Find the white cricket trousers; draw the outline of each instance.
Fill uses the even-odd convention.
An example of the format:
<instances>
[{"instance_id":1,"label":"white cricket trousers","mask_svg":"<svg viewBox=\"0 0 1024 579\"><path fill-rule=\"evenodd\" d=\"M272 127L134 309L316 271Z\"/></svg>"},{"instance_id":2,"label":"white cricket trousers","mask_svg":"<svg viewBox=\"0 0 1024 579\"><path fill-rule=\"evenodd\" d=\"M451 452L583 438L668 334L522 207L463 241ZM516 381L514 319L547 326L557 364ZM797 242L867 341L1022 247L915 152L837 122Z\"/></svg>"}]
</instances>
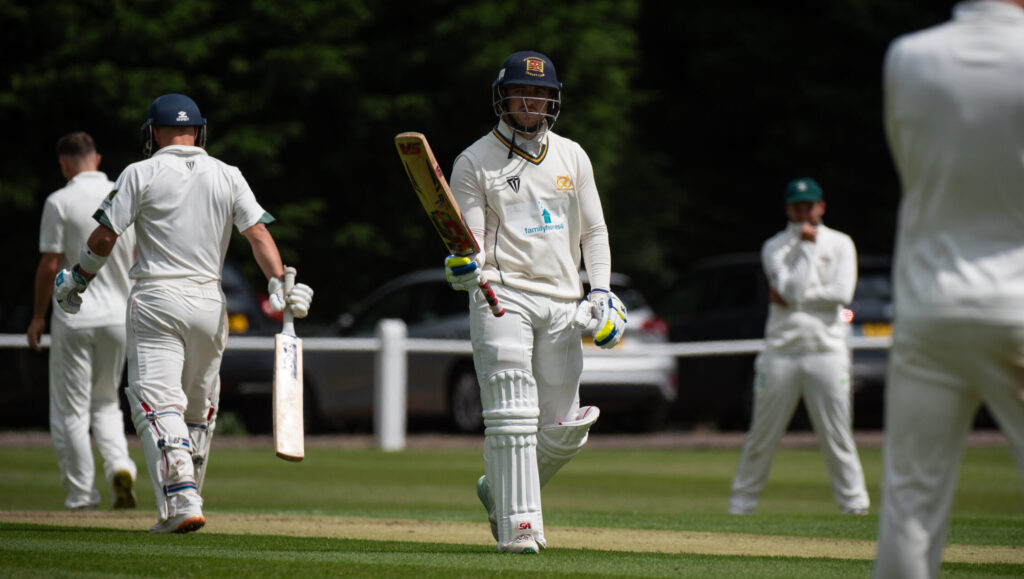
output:
<instances>
[{"instance_id":1,"label":"white cricket trousers","mask_svg":"<svg viewBox=\"0 0 1024 579\"><path fill-rule=\"evenodd\" d=\"M64 507L71 509L94 508L100 503L100 494L94 486L95 470L90 430L102 457L105 477L109 486L117 472L128 471L134 480L137 468L128 455L123 416L119 403L118 392L125 365L125 324L83 329L70 329L58 316L51 316L51 344L49 356L49 401L50 429L57 461L62 474L62 484L67 494Z\"/></svg>"},{"instance_id":2,"label":"white cricket trousers","mask_svg":"<svg viewBox=\"0 0 1024 579\"><path fill-rule=\"evenodd\" d=\"M520 534L530 533L542 548L545 544L540 492L541 476L539 464L547 459L538 455L538 430L565 421L575 421L579 412L579 382L583 365L581 333L571 325L577 301L556 299L493 284L495 293L505 308L504 316L494 318L479 290L471 292L471 332L475 366L480 386L485 429L484 464L489 490L495 502L499 551L506 549Z\"/></svg>"},{"instance_id":3,"label":"white cricket trousers","mask_svg":"<svg viewBox=\"0 0 1024 579\"><path fill-rule=\"evenodd\" d=\"M790 422L799 401L802 397L825 460L834 499L842 509L865 509L870 506L862 468L851 432L851 395L849 379L850 362L848 353L784 354L772 352L759 355L756 361L753 416L733 481L730 502L730 512L736 514L751 513L757 505L767 481L777 447Z\"/></svg>"},{"instance_id":4,"label":"white cricket trousers","mask_svg":"<svg viewBox=\"0 0 1024 579\"><path fill-rule=\"evenodd\" d=\"M127 355L132 418L147 455L147 461L157 497L158 509L165 519L161 499L185 488L191 489L198 486L190 457L160 457L159 453L191 453L184 448L189 437L187 424L204 425L214 421L220 393L219 369L227 337L227 325L225 301L218 282L199 284L183 280L142 280L135 285L129 298ZM168 463L177 463L178 468L166 469Z\"/></svg>"},{"instance_id":5,"label":"white cricket trousers","mask_svg":"<svg viewBox=\"0 0 1024 579\"><path fill-rule=\"evenodd\" d=\"M979 406L983 401L1005 435L1018 468L1024 478L1024 326L953 320L898 320L895 325L886 390L883 456L882 509L874 576L878 578L932 578L938 576L965 444Z\"/></svg>"}]
</instances>

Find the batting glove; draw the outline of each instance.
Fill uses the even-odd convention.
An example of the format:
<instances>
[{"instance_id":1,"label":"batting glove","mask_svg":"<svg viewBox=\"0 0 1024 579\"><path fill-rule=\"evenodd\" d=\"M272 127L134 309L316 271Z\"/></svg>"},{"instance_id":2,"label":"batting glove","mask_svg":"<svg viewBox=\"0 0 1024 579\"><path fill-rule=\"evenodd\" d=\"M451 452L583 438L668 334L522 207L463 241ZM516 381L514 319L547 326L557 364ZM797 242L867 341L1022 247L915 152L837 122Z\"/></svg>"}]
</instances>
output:
<instances>
[{"instance_id":1,"label":"batting glove","mask_svg":"<svg viewBox=\"0 0 1024 579\"><path fill-rule=\"evenodd\" d=\"M624 333L627 323L627 308L615 294L607 290L592 290L587 298L591 305L592 314L597 323L593 331L593 336L595 344L604 349L610 349L619 343Z\"/></svg>"},{"instance_id":2,"label":"batting glove","mask_svg":"<svg viewBox=\"0 0 1024 579\"><path fill-rule=\"evenodd\" d=\"M79 272L76 266L70 270L65 269L59 272L56 276L54 282L54 296L60 308L64 311L70 314L75 314L79 312L82 304L82 300L80 293L86 289L89 282Z\"/></svg>"},{"instance_id":3,"label":"batting glove","mask_svg":"<svg viewBox=\"0 0 1024 579\"><path fill-rule=\"evenodd\" d=\"M479 286L483 282L481 272L475 260L469 257L463 257L451 255L445 259L445 269L446 277L451 288L462 291L469 291Z\"/></svg>"},{"instance_id":4,"label":"batting glove","mask_svg":"<svg viewBox=\"0 0 1024 579\"><path fill-rule=\"evenodd\" d=\"M296 283L286 297L284 291L284 282L275 277L268 280L268 287L269 301L272 308L276 311L283 311L286 305L290 307L291 311L295 318L302 318L307 317L313 295L313 291L310 286L302 283Z\"/></svg>"}]
</instances>

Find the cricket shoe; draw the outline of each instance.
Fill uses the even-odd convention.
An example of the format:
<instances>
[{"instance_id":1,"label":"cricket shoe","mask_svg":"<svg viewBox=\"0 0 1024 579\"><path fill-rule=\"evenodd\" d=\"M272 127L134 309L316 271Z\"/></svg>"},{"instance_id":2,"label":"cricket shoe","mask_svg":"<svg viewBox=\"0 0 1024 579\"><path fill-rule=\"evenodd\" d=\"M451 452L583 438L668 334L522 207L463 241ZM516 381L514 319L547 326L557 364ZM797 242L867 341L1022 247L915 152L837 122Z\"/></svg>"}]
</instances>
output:
<instances>
[{"instance_id":1,"label":"cricket shoe","mask_svg":"<svg viewBox=\"0 0 1024 579\"><path fill-rule=\"evenodd\" d=\"M864 507L844 507L842 510L842 514L846 515L850 515L863 516L869 514L868 508Z\"/></svg>"},{"instance_id":2,"label":"cricket shoe","mask_svg":"<svg viewBox=\"0 0 1024 579\"><path fill-rule=\"evenodd\" d=\"M502 552L517 554L539 554L540 548L532 534L522 534L517 537L511 542L503 547Z\"/></svg>"},{"instance_id":3,"label":"cricket shoe","mask_svg":"<svg viewBox=\"0 0 1024 579\"><path fill-rule=\"evenodd\" d=\"M488 518L492 534L495 540L498 541L498 531L496 515L496 507L488 488L486 475L482 475L478 479L476 485L476 489L478 497L488 513Z\"/></svg>"},{"instance_id":4,"label":"cricket shoe","mask_svg":"<svg viewBox=\"0 0 1024 579\"><path fill-rule=\"evenodd\" d=\"M126 471L119 471L114 475L112 486L114 496L113 509L126 509L135 508L137 504L136 496L134 492L134 481L130 472Z\"/></svg>"},{"instance_id":5,"label":"cricket shoe","mask_svg":"<svg viewBox=\"0 0 1024 579\"><path fill-rule=\"evenodd\" d=\"M206 519L202 514L194 514L184 513L159 522L150 528L149 532L163 534L178 533L182 534L196 531L200 529L205 525Z\"/></svg>"}]
</instances>

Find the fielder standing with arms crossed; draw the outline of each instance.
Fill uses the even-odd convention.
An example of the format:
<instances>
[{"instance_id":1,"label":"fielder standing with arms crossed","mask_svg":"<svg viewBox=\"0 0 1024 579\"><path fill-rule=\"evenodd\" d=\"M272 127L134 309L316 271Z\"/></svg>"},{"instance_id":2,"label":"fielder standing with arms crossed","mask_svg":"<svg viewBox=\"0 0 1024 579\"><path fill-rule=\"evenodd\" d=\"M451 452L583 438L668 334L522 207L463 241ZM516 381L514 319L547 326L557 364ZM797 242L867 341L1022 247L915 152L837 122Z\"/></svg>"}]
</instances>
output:
<instances>
[{"instance_id":1,"label":"fielder standing with arms crossed","mask_svg":"<svg viewBox=\"0 0 1024 579\"><path fill-rule=\"evenodd\" d=\"M802 397L824 455L833 495L844 514L867 514L869 502L862 469L851 431L850 353L847 341L849 326L841 317L843 306L852 300L857 280L857 260L854 242L847 235L822 224L825 207L821 187L811 178L792 180L785 189L785 209L789 222L787 228L766 241L762 248L762 260L770 291L770 307L765 332L765 350L756 357L753 416L733 481L729 509L730 514L749 514L755 509L768 478L774 454Z\"/></svg>"},{"instance_id":2,"label":"fielder standing with arms crossed","mask_svg":"<svg viewBox=\"0 0 1024 579\"><path fill-rule=\"evenodd\" d=\"M97 508L101 494L94 488L95 470L90 432L102 457L105 477L111 489L113 508L134 508L137 504L134 489L137 467L129 456L118 392L125 367L125 305L132 285L128 275L135 243L133 228L128 228L113 249L106 270L93 281L86 313L74 316L55 306L51 316L51 343L49 355L49 400L50 430L66 496L65 507L72 510ZM95 226L92 216L96 208L113 187L106 175L98 170L101 158L91 137L82 131L63 136L57 143L58 160L67 185L46 198L40 229L40 250L42 255L36 272L34 314L27 331L29 346L38 351L46 323L45 315L51 301L56 273L73 264Z\"/></svg>"},{"instance_id":3,"label":"fielder standing with arms crossed","mask_svg":"<svg viewBox=\"0 0 1024 579\"><path fill-rule=\"evenodd\" d=\"M581 329L573 324L578 310L584 319L592 316L598 321L594 342L609 349L620 341L626 324L626 309L610 290L610 254L608 234L589 158L579 145L550 131L560 111L561 86L550 58L527 50L508 56L492 86L493 104L499 122L493 130L462 152L455 161L450 185L467 224L482 247L475 261L450 256L446 262L446 273L453 288L470 292L471 336L485 422L484 474L477 482L477 492L488 513L499 552L536 553L545 546L540 488L580 451L599 412L594 406L580 408L578 390L583 364ZM495 318L477 287L482 277L490 283L506 312ZM593 290L582 304L581 257L585 260Z\"/></svg>"},{"instance_id":4,"label":"fielder standing with arms crossed","mask_svg":"<svg viewBox=\"0 0 1024 579\"><path fill-rule=\"evenodd\" d=\"M952 21L894 40L884 62L885 127L902 188L894 267L895 324L886 392L881 516L875 577L924 578L938 576L965 442L982 401L1005 433L1018 468L1024 477L1024 81L1024 1L978 0L956 4Z\"/></svg>"},{"instance_id":5,"label":"fielder standing with arms crossed","mask_svg":"<svg viewBox=\"0 0 1024 579\"><path fill-rule=\"evenodd\" d=\"M143 447L156 498L158 521L149 531L156 533L183 533L197 530L205 524L200 495L218 409L220 388L219 368L227 337L227 317L220 277L233 225L248 239L259 267L269 279L268 292L277 311L290 306L296 318L306 317L313 290L300 283L285 297L283 293L283 266L275 242L264 224L274 220L258 203L240 171L208 155L204 149L206 123L192 99L180 94L167 94L153 101L143 127L144 153L149 159L128 166L94 216L99 223L80 254L79 264L56 275L54 296L65 311L76 313L91 279L105 265L119 235L134 223L138 246L138 260L130 272L136 283L129 298L127 324L129 385L127 393L135 426Z\"/></svg>"}]
</instances>

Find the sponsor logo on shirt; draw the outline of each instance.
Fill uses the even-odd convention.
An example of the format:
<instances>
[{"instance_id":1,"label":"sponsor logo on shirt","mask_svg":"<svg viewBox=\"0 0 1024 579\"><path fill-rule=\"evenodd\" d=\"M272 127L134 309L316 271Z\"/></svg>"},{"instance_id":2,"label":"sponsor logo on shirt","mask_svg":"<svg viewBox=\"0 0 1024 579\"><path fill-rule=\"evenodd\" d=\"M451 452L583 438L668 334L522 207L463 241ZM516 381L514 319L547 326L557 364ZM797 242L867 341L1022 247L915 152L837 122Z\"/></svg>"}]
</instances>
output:
<instances>
[{"instance_id":1,"label":"sponsor logo on shirt","mask_svg":"<svg viewBox=\"0 0 1024 579\"><path fill-rule=\"evenodd\" d=\"M107 201L111 201L117 193L119 189L113 189L108 195L106 198Z\"/></svg>"},{"instance_id":2,"label":"sponsor logo on shirt","mask_svg":"<svg viewBox=\"0 0 1024 579\"><path fill-rule=\"evenodd\" d=\"M565 175L556 177L556 191L565 192L572 191L574 188L572 180L570 176Z\"/></svg>"},{"instance_id":3,"label":"sponsor logo on shirt","mask_svg":"<svg viewBox=\"0 0 1024 579\"><path fill-rule=\"evenodd\" d=\"M543 202L537 201L540 219L542 223L535 226L528 226L524 227L524 232L528 235L545 234L550 231L560 231L565 229L565 224L553 222L552 212L544 206Z\"/></svg>"},{"instance_id":4,"label":"sponsor logo on shirt","mask_svg":"<svg viewBox=\"0 0 1024 579\"><path fill-rule=\"evenodd\" d=\"M506 181L514 192L518 193L520 186L520 179L518 176L508 177Z\"/></svg>"}]
</instances>

